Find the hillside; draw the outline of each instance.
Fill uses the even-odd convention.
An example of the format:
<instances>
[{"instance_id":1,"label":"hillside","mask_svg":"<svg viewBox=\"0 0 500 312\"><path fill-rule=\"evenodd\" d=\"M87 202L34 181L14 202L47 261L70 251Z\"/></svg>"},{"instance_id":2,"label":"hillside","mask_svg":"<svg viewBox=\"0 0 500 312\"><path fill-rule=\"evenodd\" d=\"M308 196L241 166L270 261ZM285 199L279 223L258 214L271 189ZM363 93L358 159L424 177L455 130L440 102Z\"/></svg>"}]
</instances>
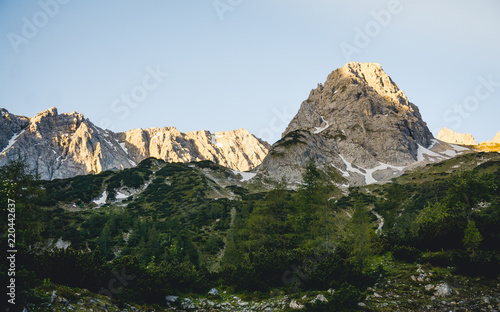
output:
<instances>
[{"instance_id":1,"label":"hillside","mask_svg":"<svg viewBox=\"0 0 500 312\"><path fill-rule=\"evenodd\" d=\"M230 306L235 310L289 309L296 305L310 311L341 308L378 311L398 308L404 311L426 310L443 311L452 307L474 309L498 306L499 290L495 285L499 271L500 216L498 192L500 177L500 155L496 153L471 153L409 171L387 184L352 187L343 192L332 185L326 188L318 170L310 163L303 178L306 183L296 191L288 191L278 184L274 186L256 176L236 172L207 161L190 163L169 163L151 158L143 161L137 167L117 172L110 171L67 179L41 182L47 194L39 201L44 207L38 220L42 230L36 241L38 254L22 254L27 271L36 272L30 282L33 288L26 300L32 303L43 302L58 312L67 309L66 300L76 310L78 306L115 308L124 312L124 302L144 309L169 310L164 296L171 295L189 299L178 303L178 309L193 307L221 311ZM112 270L133 272L134 278L121 292L112 294L113 303L92 293L103 293ZM473 220L483 238L472 259L462 241L468 218ZM458 196L471 196L468 206L461 206ZM435 295L441 288L453 290L447 295ZM212 288L217 288L219 295L205 295ZM50 304L52 290L56 290L56 300ZM44 311L36 303L30 311ZM295 266L302 268L296 272L290 269ZM92 267L80 266L91 261ZM308 303L316 297L320 298L313 304ZM472 193L462 194L468 188Z\"/></svg>"}]
</instances>

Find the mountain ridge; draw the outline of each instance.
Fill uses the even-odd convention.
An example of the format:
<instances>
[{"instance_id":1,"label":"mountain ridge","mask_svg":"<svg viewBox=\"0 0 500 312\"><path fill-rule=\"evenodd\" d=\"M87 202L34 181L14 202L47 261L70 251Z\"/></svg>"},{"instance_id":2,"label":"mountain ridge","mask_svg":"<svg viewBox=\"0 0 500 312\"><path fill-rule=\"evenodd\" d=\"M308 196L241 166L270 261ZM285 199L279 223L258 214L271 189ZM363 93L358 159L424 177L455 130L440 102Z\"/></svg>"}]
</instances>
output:
<instances>
[{"instance_id":1,"label":"mountain ridge","mask_svg":"<svg viewBox=\"0 0 500 312\"><path fill-rule=\"evenodd\" d=\"M270 145L243 129L213 133L206 131L198 131L183 133L173 127L137 129L116 133L98 127L82 114L76 112L59 114L56 108L52 107L29 118L12 114L5 109L1 108L0 125L0 166L21 155L25 156L30 167L38 173L42 179L51 179L66 178L81 174L96 173L106 170L118 170L132 167L144 159L151 157L156 157L171 162L187 162L201 160L209 160L239 171L248 171L258 165L267 153Z\"/></svg>"}]
</instances>

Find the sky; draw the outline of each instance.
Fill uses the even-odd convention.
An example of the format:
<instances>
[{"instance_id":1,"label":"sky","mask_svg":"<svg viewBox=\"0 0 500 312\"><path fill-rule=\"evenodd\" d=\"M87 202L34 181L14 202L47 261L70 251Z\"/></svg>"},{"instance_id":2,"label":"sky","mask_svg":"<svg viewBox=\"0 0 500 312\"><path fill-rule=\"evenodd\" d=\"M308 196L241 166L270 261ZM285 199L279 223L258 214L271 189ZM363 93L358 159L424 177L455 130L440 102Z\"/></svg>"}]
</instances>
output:
<instances>
[{"instance_id":1,"label":"sky","mask_svg":"<svg viewBox=\"0 0 500 312\"><path fill-rule=\"evenodd\" d=\"M473 135L478 142L491 139L500 129L500 1L496 0L302 0L152 0L148 1L114 0L102 1L52 0L30 1L0 0L0 105L14 114L30 117L53 106L58 108L59 113L77 111L99 126L118 132L138 128L173 126L183 132L199 130L222 131L244 128L271 143L277 140L310 92L334 70L351 61L380 63L385 71L417 106L434 135L443 127Z\"/></svg>"}]
</instances>

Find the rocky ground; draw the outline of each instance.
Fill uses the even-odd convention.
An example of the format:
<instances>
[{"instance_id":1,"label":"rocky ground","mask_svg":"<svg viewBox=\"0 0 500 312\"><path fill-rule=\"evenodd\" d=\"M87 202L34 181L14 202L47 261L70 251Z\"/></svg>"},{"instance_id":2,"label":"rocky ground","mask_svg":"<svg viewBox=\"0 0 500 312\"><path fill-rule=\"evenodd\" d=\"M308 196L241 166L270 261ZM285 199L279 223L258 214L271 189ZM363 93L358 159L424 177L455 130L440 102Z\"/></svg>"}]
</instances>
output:
<instances>
[{"instance_id":1,"label":"rocky ground","mask_svg":"<svg viewBox=\"0 0 500 312\"><path fill-rule=\"evenodd\" d=\"M500 311L500 277L492 278L463 276L454 273L454 268L432 266L428 264L408 263L393 260L390 254L385 254L372 263L373 268L382 265L384 273L375 284L367 288L358 304L358 311ZM151 311L243 311L307 311L307 303L326 303L335 290L331 289L325 291L286 295L279 291L262 298L246 294L234 294L213 288L206 295L166 296L164 306L143 306L131 304L119 305L107 297L94 294L86 290L73 289L57 285L50 284L37 288L33 293L38 302L28 304L24 311L108 311L112 312Z\"/></svg>"}]
</instances>

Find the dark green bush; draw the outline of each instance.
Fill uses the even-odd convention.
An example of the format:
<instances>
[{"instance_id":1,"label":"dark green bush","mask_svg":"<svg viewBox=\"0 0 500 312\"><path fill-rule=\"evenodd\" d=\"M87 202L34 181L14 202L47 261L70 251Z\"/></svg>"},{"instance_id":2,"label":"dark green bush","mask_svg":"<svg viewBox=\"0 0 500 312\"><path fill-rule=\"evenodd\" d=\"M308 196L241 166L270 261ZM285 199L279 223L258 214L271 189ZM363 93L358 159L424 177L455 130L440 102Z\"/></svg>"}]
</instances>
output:
<instances>
[{"instance_id":1,"label":"dark green bush","mask_svg":"<svg viewBox=\"0 0 500 312\"><path fill-rule=\"evenodd\" d=\"M421 256L421 251L415 248L416 247L406 246L399 246L397 245L392 248L392 253L395 259L408 262L414 262L418 260Z\"/></svg>"}]
</instances>

